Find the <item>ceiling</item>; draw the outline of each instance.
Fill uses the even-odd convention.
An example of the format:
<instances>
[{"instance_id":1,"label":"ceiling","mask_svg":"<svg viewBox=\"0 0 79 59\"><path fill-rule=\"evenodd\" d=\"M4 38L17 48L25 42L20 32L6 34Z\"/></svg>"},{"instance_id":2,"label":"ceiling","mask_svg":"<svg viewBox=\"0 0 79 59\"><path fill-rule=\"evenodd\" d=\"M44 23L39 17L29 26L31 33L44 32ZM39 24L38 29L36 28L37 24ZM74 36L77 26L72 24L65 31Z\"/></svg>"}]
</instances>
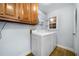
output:
<instances>
[{"instance_id":1,"label":"ceiling","mask_svg":"<svg viewBox=\"0 0 79 59\"><path fill-rule=\"evenodd\" d=\"M39 3L39 9L46 14L51 12L57 9L63 8L64 7L74 5L74 3Z\"/></svg>"}]
</instances>

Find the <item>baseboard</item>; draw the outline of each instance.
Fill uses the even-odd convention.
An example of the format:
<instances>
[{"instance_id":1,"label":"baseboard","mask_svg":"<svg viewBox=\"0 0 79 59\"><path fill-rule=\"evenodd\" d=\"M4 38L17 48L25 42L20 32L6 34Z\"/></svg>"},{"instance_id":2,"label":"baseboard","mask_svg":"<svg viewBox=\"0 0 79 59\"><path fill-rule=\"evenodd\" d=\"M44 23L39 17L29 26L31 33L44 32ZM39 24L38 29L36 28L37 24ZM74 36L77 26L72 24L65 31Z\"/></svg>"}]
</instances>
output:
<instances>
[{"instance_id":1,"label":"baseboard","mask_svg":"<svg viewBox=\"0 0 79 59\"><path fill-rule=\"evenodd\" d=\"M57 46L65 49L73 52L74 54L75 52L73 49L63 46L59 44L57 44Z\"/></svg>"}]
</instances>

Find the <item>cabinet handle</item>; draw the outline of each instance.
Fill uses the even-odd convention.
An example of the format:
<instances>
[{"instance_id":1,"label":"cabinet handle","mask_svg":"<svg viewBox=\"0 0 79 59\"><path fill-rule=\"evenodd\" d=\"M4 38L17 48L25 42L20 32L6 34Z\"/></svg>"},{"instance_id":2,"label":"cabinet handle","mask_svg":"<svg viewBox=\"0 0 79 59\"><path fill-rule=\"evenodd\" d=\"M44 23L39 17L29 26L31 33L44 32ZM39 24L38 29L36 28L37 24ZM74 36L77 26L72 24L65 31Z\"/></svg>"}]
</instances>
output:
<instances>
[{"instance_id":1,"label":"cabinet handle","mask_svg":"<svg viewBox=\"0 0 79 59\"><path fill-rule=\"evenodd\" d=\"M73 35L76 35L76 33L73 33Z\"/></svg>"},{"instance_id":2,"label":"cabinet handle","mask_svg":"<svg viewBox=\"0 0 79 59\"><path fill-rule=\"evenodd\" d=\"M19 15L18 18L19 19L20 19Z\"/></svg>"},{"instance_id":3,"label":"cabinet handle","mask_svg":"<svg viewBox=\"0 0 79 59\"><path fill-rule=\"evenodd\" d=\"M2 16L3 14L3 12L0 13Z\"/></svg>"},{"instance_id":4,"label":"cabinet handle","mask_svg":"<svg viewBox=\"0 0 79 59\"><path fill-rule=\"evenodd\" d=\"M0 34L0 41L2 37L1 31Z\"/></svg>"}]
</instances>

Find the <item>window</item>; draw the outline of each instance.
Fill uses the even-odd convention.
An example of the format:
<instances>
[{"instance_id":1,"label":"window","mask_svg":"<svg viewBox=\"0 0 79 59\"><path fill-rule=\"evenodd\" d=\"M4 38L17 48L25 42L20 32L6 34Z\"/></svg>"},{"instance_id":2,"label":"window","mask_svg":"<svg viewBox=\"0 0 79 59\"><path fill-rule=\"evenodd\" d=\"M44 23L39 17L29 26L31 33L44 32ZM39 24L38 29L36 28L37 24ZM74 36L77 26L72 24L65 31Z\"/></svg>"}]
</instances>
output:
<instances>
[{"instance_id":1,"label":"window","mask_svg":"<svg viewBox=\"0 0 79 59\"><path fill-rule=\"evenodd\" d=\"M49 24L49 28L52 29L56 29L56 17L52 17L51 19L50 17Z\"/></svg>"}]
</instances>

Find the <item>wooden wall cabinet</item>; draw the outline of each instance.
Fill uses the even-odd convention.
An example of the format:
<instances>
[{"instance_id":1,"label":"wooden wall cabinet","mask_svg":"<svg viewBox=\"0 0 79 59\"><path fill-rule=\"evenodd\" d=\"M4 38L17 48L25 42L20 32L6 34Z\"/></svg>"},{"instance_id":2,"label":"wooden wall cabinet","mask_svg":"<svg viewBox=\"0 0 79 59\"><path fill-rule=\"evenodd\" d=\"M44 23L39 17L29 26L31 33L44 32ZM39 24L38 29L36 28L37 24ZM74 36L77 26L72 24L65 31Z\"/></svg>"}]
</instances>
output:
<instances>
[{"instance_id":1,"label":"wooden wall cabinet","mask_svg":"<svg viewBox=\"0 0 79 59\"><path fill-rule=\"evenodd\" d=\"M18 19L18 16L17 18L18 14L18 4L14 3L0 3L0 19L5 20L12 21Z\"/></svg>"},{"instance_id":2,"label":"wooden wall cabinet","mask_svg":"<svg viewBox=\"0 0 79 59\"><path fill-rule=\"evenodd\" d=\"M32 24L34 24L38 23L38 4L36 3L31 3L31 4L30 8L31 6L30 13L30 17Z\"/></svg>"},{"instance_id":3,"label":"wooden wall cabinet","mask_svg":"<svg viewBox=\"0 0 79 59\"><path fill-rule=\"evenodd\" d=\"M0 16L3 15L4 15L5 9L4 10L5 7L3 3L0 3Z\"/></svg>"},{"instance_id":4,"label":"wooden wall cabinet","mask_svg":"<svg viewBox=\"0 0 79 59\"><path fill-rule=\"evenodd\" d=\"M17 14L17 10L18 4L14 3L6 3L5 6L5 16L13 19L18 19Z\"/></svg>"},{"instance_id":5,"label":"wooden wall cabinet","mask_svg":"<svg viewBox=\"0 0 79 59\"><path fill-rule=\"evenodd\" d=\"M1 4L0 2L0 17L3 17L1 16L5 17L5 21L8 17L9 20L8 21L20 22L20 23L33 24L37 24L38 22L38 4L36 3L7 3ZM15 20L16 21L14 21L14 20Z\"/></svg>"},{"instance_id":6,"label":"wooden wall cabinet","mask_svg":"<svg viewBox=\"0 0 79 59\"><path fill-rule=\"evenodd\" d=\"M38 4L34 3L22 3L24 4L20 4L20 13L19 17L21 20L19 21L26 22L28 24L37 24L38 22Z\"/></svg>"},{"instance_id":7,"label":"wooden wall cabinet","mask_svg":"<svg viewBox=\"0 0 79 59\"><path fill-rule=\"evenodd\" d=\"M24 4L20 4L20 12L19 17L21 22L25 22L30 24L31 20L30 19L30 3L25 4L27 3L22 3Z\"/></svg>"}]
</instances>

